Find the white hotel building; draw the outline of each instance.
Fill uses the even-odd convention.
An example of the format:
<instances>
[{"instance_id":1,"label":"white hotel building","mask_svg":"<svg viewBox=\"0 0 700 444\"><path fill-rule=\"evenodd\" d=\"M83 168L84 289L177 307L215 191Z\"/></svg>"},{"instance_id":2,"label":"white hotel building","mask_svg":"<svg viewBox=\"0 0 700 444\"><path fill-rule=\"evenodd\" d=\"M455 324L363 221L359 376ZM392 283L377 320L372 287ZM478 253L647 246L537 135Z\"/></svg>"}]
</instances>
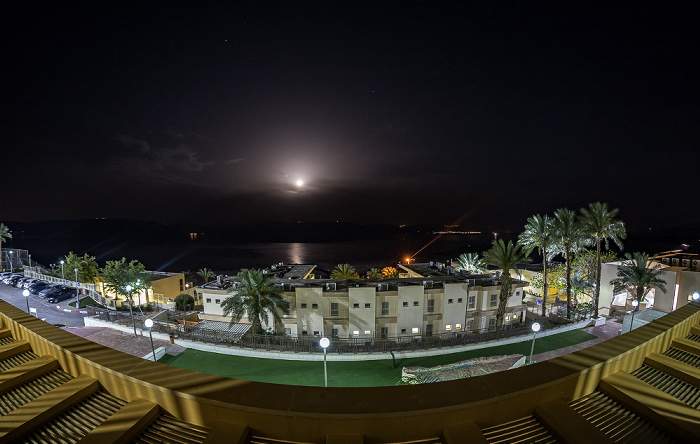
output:
<instances>
[{"instance_id":1,"label":"white hotel building","mask_svg":"<svg viewBox=\"0 0 700 444\"><path fill-rule=\"evenodd\" d=\"M280 278L278 283L284 288L284 295L290 303L290 314L282 315L283 325L265 325L262 327L295 336L322 336L371 340L377 338L393 338L410 340L414 337L426 337L438 334L495 329L498 298L500 291L499 282L495 274L463 277L445 274L423 264L414 264L401 267L414 277L375 281L362 279L308 279L314 266L310 265L283 266L270 271ZM231 283L224 276L196 290L203 300L204 310L203 319L226 320L220 303L230 295ZM526 307L523 301L523 289L528 283L514 279L513 295L508 301L504 323L506 327L525 322ZM249 322L245 316L240 323Z\"/></svg>"}]
</instances>

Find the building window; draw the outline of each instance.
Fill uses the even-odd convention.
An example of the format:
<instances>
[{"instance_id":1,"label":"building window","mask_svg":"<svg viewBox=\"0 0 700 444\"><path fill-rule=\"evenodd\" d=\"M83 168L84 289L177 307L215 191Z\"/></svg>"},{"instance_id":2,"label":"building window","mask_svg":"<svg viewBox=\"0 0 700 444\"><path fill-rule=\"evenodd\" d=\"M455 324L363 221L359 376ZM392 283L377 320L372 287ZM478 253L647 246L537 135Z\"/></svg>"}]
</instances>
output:
<instances>
[{"instance_id":1,"label":"building window","mask_svg":"<svg viewBox=\"0 0 700 444\"><path fill-rule=\"evenodd\" d=\"M490 306L492 306L492 307L497 305L497 301L498 295L496 294L492 294L490 297Z\"/></svg>"},{"instance_id":2,"label":"building window","mask_svg":"<svg viewBox=\"0 0 700 444\"><path fill-rule=\"evenodd\" d=\"M490 318L489 321L489 327L488 325L489 330L493 330L495 327L496 319L494 318Z\"/></svg>"},{"instance_id":3,"label":"building window","mask_svg":"<svg viewBox=\"0 0 700 444\"><path fill-rule=\"evenodd\" d=\"M505 319L506 322L510 322L511 318L510 316L506 316Z\"/></svg>"},{"instance_id":4,"label":"building window","mask_svg":"<svg viewBox=\"0 0 700 444\"><path fill-rule=\"evenodd\" d=\"M453 303L453 299L448 299L448 304L452 304Z\"/></svg>"},{"instance_id":5,"label":"building window","mask_svg":"<svg viewBox=\"0 0 700 444\"><path fill-rule=\"evenodd\" d=\"M301 303L301 308L303 309L307 308L307 304L305 303Z\"/></svg>"},{"instance_id":6,"label":"building window","mask_svg":"<svg viewBox=\"0 0 700 444\"><path fill-rule=\"evenodd\" d=\"M285 328L284 330L286 335L291 335L292 333L292 332L291 328Z\"/></svg>"},{"instance_id":7,"label":"building window","mask_svg":"<svg viewBox=\"0 0 700 444\"><path fill-rule=\"evenodd\" d=\"M358 336L360 334L358 330L354 330L353 333L353 335Z\"/></svg>"},{"instance_id":8,"label":"building window","mask_svg":"<svg viewBox=\"0 0 700 444\"><path fill-rule=\"evenodd\" d=\"M207 303L211 303L211 298L207 298L206 301Z\"/></svg>"},{"instance_id":9,"label":"building window","mask_svg":"<svg viewBox=\"0 0 700 444\"><path fill-rule=\"evenodd\" d=\"M445 328L448 331L450 331L452 328L451 324L447 324Z\"/></svg>"},{"instance_id":10,"label":"building window","mask_svg":"<svg viewBox=\"0 0 700 444\"><path fill-rule=\"evenodd\" d=\"M388 338L388 327L381 327L381 338L384 339Z\"/></svg>"},{"instance_id":11,"label":"building window","mask_svg":"<svg viewBox=\"0 0 700 444\"><path fill-rule=\"evenodd\" d=\"M513 320L517 320L518 318L518 314L513 314Z\"/></svg>"},{"instance_id":12,"label":"building window","mask_svg":"<svg viewBox=\"0 0 700 444\"><path fill-rule=\"evenodd\" d=\"M401 330L402 335L403 333L404 335L407 331L407 329L403 328Z\"/></svg>"},{"instance_id":13,"label":"building window","mask_svg":"<svg viewBox=\"0 0 700 444\"><path fill-rule=\"evenodd\" d=\"M403 301L405 302L403 302L403 307L408 307L408 302Z\"/></svg>"},{"instance_id":14,"label":"building window","mask_svg":"<svg viewBox=\"0 0 700 444\"><path fill-rule=\"evenodd\" d=\"M353 308L359 309L359 303L354 303L353 306Z\"/></svg>"},{"instance_id":15,"label":"building window","mask_svg":"<svg viewBox=\"0 0 700 444\"><path fill-rule=\"evenodd\" d=\"M427 311L430 312L434 312L434 299L428 299L427 304Z\"/></svg>"},{"instance_id":16,"label":"building window","mask_svg":"<svg viewBox=\"0 0 700 444\"><path fill-rule=\"evenodd\" d=\"M316 303L312 303L312 309L318 309L318 304Z\"/></svg>"},{"instance_id":17,"label":"building window","mask_svg":"<svg viewBox=\"0 0 700 444\"><path fill-rule=\"evenodd\" d=\"M419 332L419 328L414 327L413 329L412 327L412 333L414 334L418 334Z\"/></svg>"},{"instance_id":18,"label":"building window","mask_svg":"<svg viewBox=\"0 0 700 444\"><path fill-rule=\"evenodd\" d=\"M463 298L458 298L458 303L462 303L463 302Z\"/></svg>"},{"instance_id":19,"label":"building window","mask_svg":"<svg viewBox=\"0 0 700 444\"><path fill-rule=\"evenodd\" d=\"M313 332L314 336L319 336L320 334L320 332L319 331L315 331Z\"/></svg>"},{"instance_id":20,"label":"building window","mask_svg":"<svg viewBox=\"0 0 700 444\"><path fill-rule=\"evenodd\" d=\"M364 334L367 335L371 335L371 331L364 331Z\"/></svg>"},{"instance_id":21,"label":"building window","mask_svg":"<svg viewBox=\"0 0 700 444\"><path fill-rule=\"evenodd\" d=\"M332 331L332 337L334 338L338 338L339 336L339 329L335 328L333 328Z\"/></svg>"},{"instance_id":22,"label":"building window","mask_svg":"<svg viewBox=\"0 0 700 444\"><path fill-rule=\"evenodd\" d=\"M371 303L365 303L365 308L371 308Z\"/></svg>"},{"instance_id":23,"label":"building window","mask_svg":"<svg viewBox=\"0 0 700 444\"><path fill-rule=\"evenodd\" d=\"M415 306L419 306L419 302L418 301L414 301L413 305Z\"/></svg>"},{"instance_id":24,"label":"building window","mask_svg":"<svg viewBox=\"0 0 700 444\"><path fill-rule=\"evenodd\" d=\"M469 296L468 297L468 308L472 309L475 308L475 296L471 295Z\"/></svg>"},{"instance_id":25,"label":"building window","mask_svg":"<svg viewBox=\"0 0 700 444\"><path fill-rule=\"evenodd\" d=\"M387 301L383 301L382 304L382 315L388 315L389 313L389 302Z\"/></svg>"},{"instance_id":26,"label":"building window","mask_svg":"<svg viewBox=\"0 0 700 444\"><path fill-rule=\"evenodd\" d=\"M433 325L432 324L428 324L427 323L425 332L426 336L432 336Z\"/></svg>"},{"instance_id":27,"label":"building window","mask_svg":"<svg viewBox=\"0 0 700 444\"><path fill-rule=\"evenodd\" d=\"M216 304L220 304L220 299L216 299L215 302Z\"/></svg>"},{"instance_id":28,"label":"building window","mask_svg":"<svg viewBox=\"0 0 700 444\"><path fill-rule=\"evenodd\" d=\"M331 316L338 316L338 303L336 302L332 302L331 305Z\"/></svg>"},{"instance_id":29,"label":"building window","mask_svg":"<svg viewBox=\"0 0 700 444\"><path fill-rule=\"evenodd\" d=\"M305 330L302 330L302 335L306 335L309 333Z\"/></svg>"},{"instance_id":30,"label":"building window","mask_svg":"<svg viewBox=\"0 0 700 444\"><path fill-rule=\"evenodd\" d=\"M184 284L183 279L179 279L180 290L181 292L184 291Z\"/></svg>"},{"instance_id":31,"label":"building window","mask_svg":"<svg viewBox=\"0 0 700 444\"><path fill-rule=\"evenodd\" d=\"M459 330L462 328L462 324L459 324L459 323L455 325L455 327L458 331Z\"/></svg>"}]
</instances>

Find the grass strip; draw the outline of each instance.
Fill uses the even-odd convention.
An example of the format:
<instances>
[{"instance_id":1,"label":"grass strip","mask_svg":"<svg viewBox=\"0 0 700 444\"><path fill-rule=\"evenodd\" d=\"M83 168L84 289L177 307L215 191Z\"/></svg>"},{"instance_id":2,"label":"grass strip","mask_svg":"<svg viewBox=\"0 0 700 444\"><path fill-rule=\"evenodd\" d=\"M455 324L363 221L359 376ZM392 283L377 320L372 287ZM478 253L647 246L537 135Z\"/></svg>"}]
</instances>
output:
<instances>
[{"instance_id":1,"label":"grass strip","mask_svg":"<svg viewBox=\"0 0 700 444\"><path fill-rule=\"evenodd\" d=\"M323 386L323 361L297 361L242 357L188 349L178 356L165 355L159 362L177 367L215 375L261 382L308 386ZM341 387L366 387L395 385L400 378L402 368L416 366L430 367L448 364L473 358L513 354L529 355L532 342L528 340L520 343L501 345L483 349L443 355L403 359L397 359L395 369L390 356L387 352L387 359L367 361L333 361L333 355L328 356L328 386ZM534 354L542 353L563 348L597 338L579 329L536 339Z\"/></svg>"}]
</instances>

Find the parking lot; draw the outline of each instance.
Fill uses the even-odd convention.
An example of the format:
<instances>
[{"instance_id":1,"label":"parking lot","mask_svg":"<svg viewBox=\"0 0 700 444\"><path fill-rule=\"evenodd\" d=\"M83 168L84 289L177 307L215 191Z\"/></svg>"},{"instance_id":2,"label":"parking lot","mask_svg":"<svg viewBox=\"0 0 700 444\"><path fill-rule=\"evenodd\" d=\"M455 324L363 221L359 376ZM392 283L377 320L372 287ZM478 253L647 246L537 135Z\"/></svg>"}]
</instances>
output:
<instances>
[{"instance_id":1,"label":"parking lot","mask_svg":"<svg viewBox=\"0 0 700 444\"><path fill-rule=\"evenodd\" d=\"M60 310L57 305L48 303L42 298L37 295L30 294L27 299L22 295L22 289L13 287L0 282L0 298L24 311L27 311L27 302L29 302L29 308L36 308L36 316L51 324L59 326L80 327L84 326L83 319L87 314L69 312ZM70 308L67 304L76 300L72 298L61 302L61 307Z\"/></svg>"}]
</instances>

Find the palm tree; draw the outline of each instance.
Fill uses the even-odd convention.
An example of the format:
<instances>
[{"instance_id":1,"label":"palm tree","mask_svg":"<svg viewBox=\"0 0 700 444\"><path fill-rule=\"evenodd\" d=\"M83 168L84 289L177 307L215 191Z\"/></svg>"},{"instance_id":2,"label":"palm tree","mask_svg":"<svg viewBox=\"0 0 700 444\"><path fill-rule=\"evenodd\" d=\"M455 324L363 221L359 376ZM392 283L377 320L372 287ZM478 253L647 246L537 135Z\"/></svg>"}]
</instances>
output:
<instances>
[{"instance_id":1,"label":"palm tree","mask_svg":"<svg viewBox=\"0 0 700 444\"><path fill-rule=\"evenodd\" d=\"M663 271L659 268L654 266L653 257L651 261L646 253L637 252L632 255L625 254L626 261L617 268L617 277L610 281L615 293L625 290L631 294L640 304L653 288L657 288L666 294L666 282L658 277Z\"/></svg>"},{"instance_id":2,"label":"palm tree","mask_svg":"<svg viewBox=\"0 0 700 444\"><path fill-rule=\"evenodd\" d=\"M210 282L208 281L216 276L216 275L213 271L207 268L202 268L196 273L204 279L205 283Z\"/></svg>"},{"instance_id":3,"label":"palm tree","mask_svg":"<svg viewBox=\"0 0 700 444\"><path fill-rule=\"evenodd\" d=\"M338 264L332 272L331 271L330 277L334 279L354 279L359 277L354 267L349 264L345 263L346 264Z\"/></svg>"},{"instance_id":4,"label":"palm tree","mask_svg":"<svg viewBox=\"0 0 700 444\"><path fill-rule=\"evenodd\" d=\"M552 231L552 220L546 215L537 214L528 219L523 231L519 236L519 242L523 247L524 253L529 256L536 247L542 257L543 271L542 311L542 316L546 316L546 303L549 290L547 277L548 277L547 264L551 254L550 250L554 242Z\"/></svg>"},{"instance_id":5,"label":"palm tree","mask_svg":"<svg viewBox=\"0 0 700 444\"><path fill-rule=\"evenodd\" d=\"M275 285L277 279L269 276L259 269L243 269L232 279L236 285L226 291L234 294L223 300L221 306L225 316L231 316L231 324L238 323L245 313L252 325L253 332L257 334L262 333L262 325L269 320L268 313L272 315L277 324L282 322L280 312L289 314L290 304L282 295L283 291L282 287Z\"/></svg>"},{"instance_id":6,"label":"palm tree","mask_svg":"<svg viewBox=\"0 0 700 444\"><path fill-rule=\"evenodd\" d=\"M571 278L571 287L573 298L573 306L575 307L579 304L578 297L580 295L585 295L590 297L590 291L592 290L593 286L592 280L588 278L585 274L579 271L573 271Z\"/></svg>"},{"instance_id":7,"label":"palm tree","mask_svg":"<svg viewBox=\"0 0 700 444\"><path fill-rule=\"evenodd\" d=\"M510 241L506 245L502 239L493 240L491 248L484 253L484 260L487 264L495 266L502 270L500 278L500 292L496 320L496 334L499 338L503 327L504 315L508 300L512 294L512 279L510 273L511 270L518 272L517 264L522 263L529 262L529 258L526 257L521 250L521 246Z\"/></svg>"},{"instance_id":8,"label":"palm tree","mask_svg":"<svg viewBox=\"0 0 700 444\"><path fill-rule=\"evenodd\" d=\"M470 274L475 274L484 273L486 270L486 265L483 260L479 257L478 253L463 253L457 258L458 266L457 268L465 271Z\"/></svg>"},{"instance_id":9,"label":"palm tree","mask_svg":"<svg viewBox=\"0 0 700 444\"><path fill-rule=\"evenodd\" d=\"M382 279L383 277L381 270L377 268L371 268L367 273L367 278L370 279Z\"/></svg>"},{"instance_id":10,"label":"palm tree","mask_svg":"<svg viewBox=\"0 0 700 444\"><path fill-rule=\"evenodd\" d=\"M2 243L6 242L7 239L11 239L12 235L8 227L6 226L2 223L0 223L0 271L4 270L2 262Z\"/></svg>"},{"instance_id":11,"label":"palm tree","mask_svg":"<svg viewBox=\"0 0 700 444\"><path fill-rule=\"evenodd\" d=\"M566 284L567 306L567 318L570 317L572 310L572 304L571 263L573 254L584 247L584 238L581 226L578 222L574 211L563 208L556 211L552 226L554 239L555 243L554 247L557 252L562 253L565 259L565 272Z\"/></svg>"},{"instance_id":12,"label":"palm tree","mask_svg":"<svg viewBox=\"0 0 700 444\"><path fill-rule=\"evenodd\" d=\"M582 208L581 210L583 229L596 243L596 265L594 295L594 308L593 313L597 318L599 311L600 279L601 271L601 242L604 241L606 250L609 249L609 240L612 240L622 250L622 239L626 239L626 232L623 222L614 219L618 212L617 208L609 210L606 203L597 202L589 204L589 209Z\"/></svg>"}]
</instances>

